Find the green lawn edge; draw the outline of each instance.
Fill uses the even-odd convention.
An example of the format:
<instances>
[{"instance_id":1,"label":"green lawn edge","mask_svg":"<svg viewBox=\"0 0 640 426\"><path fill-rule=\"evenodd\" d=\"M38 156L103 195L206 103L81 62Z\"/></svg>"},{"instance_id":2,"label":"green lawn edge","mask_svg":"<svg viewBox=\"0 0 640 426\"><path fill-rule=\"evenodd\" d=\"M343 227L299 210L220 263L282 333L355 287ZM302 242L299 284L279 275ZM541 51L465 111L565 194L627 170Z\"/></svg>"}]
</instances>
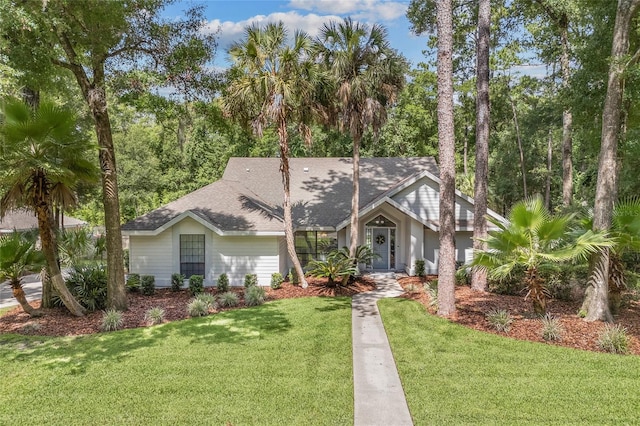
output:
<instances>
[{"instance_id":1,"label":"green lawn edge","mask_svg":"<svg viewBox=\"0 0 640 426\"><path fill-rule=\"evenodd\" d=\"M306 298L275 301L258 307L238 310L141 329L135 329L71 338L51 338L0 334L0 370L2 377L0 389L0 424L235 424L319 424L353 424L353 389L351 335L351 298Z\"/></svg>"},{"instance_id":2,"label":"green lawn edge","mask_svg":"<svg viewBox=\"0 0 640 426\"><path fill-rule=\"evenodd\" d=\"M526 342L472 330L427 313L422 304L402 299L386 299L378 302L382 317L412 416L416 425L437 424L637 424L639 412L640 376L640 357L595 353L539 343Z\"/></svg>"}]
</instances>

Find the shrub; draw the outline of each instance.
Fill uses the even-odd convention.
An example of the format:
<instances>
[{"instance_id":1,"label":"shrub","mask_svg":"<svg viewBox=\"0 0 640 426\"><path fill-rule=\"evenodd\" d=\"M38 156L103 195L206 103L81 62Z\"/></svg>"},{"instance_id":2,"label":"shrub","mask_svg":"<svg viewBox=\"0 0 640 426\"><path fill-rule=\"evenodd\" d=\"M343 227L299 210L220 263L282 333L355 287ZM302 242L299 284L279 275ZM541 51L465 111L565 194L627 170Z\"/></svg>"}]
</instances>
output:
<instances>
[{"instance_id":1,"label":"shrub","mask_svg":"<svg viewBox=\"0 0 640 426\"><path fill-rule=\"evenodd\" d=\"M171 287L172 291L176 292L180 290L183 284L185 277L184 275L178 273L174 273L171 277Z\"/></svg>"},{"instance_id":2,"label":"shrub","mask_svg":"<svg viewBox=\"0 0 640 426\"><path fill-rule=\"evenodd\" d=\"M138 292L140 289L140 275L135 273L134 274L130 274L127 276L126 287L129 292Z\"/></svg>"},{"instance_id":3,"label":"shrub","mask_svg":"<svg viewBox=\"0 0 640 426\"><path fill-rule=\"evenodd\" d=\"M122 328L123 324L123 313L114 309L110 309L105 311L103 315L101 327L102 331L113 331Z\"/></svg>"},{"instance_id":4,"label":"shrub","mask_svg":"<svg viewBox=\"0 0 640 426\"><path fill-rule=\"evenodd\" d=\"M160 324L164 321L165 315L165 310L160 307L154 307L147 310L145 314L145 320L148 324L153 325Z\"/></svg>"},{"instance_id":5,"label":"shrub","mask_svg":"<svg viewBox=\"0 0 640 426\"><path fill-rule=\"evenodd\" d=\"M265 301L266 294L264 289L260 287L256 286L249 286L245 291L245 304L248 306L255 306L263 304Z\"/></svg>"},{"instance_id":6,"label":"shrub","mask_svg":"<svg viewBox=\"0 0 640 426\"><path fill-rule=\"evenodd\" d=\"M500 279L493 278L489 275L488 282L488 287L490 292L508 295L519 295L522 293L526 286L524 282L525 272L523 267L516 267L508 277Z\"/></svg>"},{"instance_id":7,"label":"shrub","mask_svg":"<svg viewBox=\"0 0 640 426\"><path fill-rule=\"evenodd\" d=\"M215 298L213 294L203 292L196 295L195 298L204 302L211 308L215 308Z\"/></svg>"},{"instance_id":8,"label":"shrub","mask_svg":"<svg viewBox=\"0 0 640 426\"><path fill-rule=\"evenodd\" d=\"M187 312L189 316L194 317L206 316L209 312L209 304L204 300L196 298L192 298L187 307Z\"/></svg>"},{"instance_id":9,"label":"shrub","mask_svg":"<svg viewBox=\"0 0 640 426\"><path fill-rule=\"evenodd\" d=\"M435 307L437 310L438 304L438 294L437 290L438 282L437 280L434 280L429 283L425 283L424 285L424 289L425 291L428 295L430 300L428 306L431 307Z\"/></svg>"},{"instance_id":10,"label":"shrub","mask_svg":"<svg viewBox=\"0 0 640 426\"><path fill-rule=\"evenodd\" d=\"M542 338L546 341L557 341L561 340L564 330L562 324L558 318L554 318L551 314L547 313L544 317L541 318L542 326Z\"/></svg>"},{"instance_id":11,"label":"shrub","mask_svg":"<svg viewBox=\"0 0 640 426\"><path fill-rule=\"evenodd\" d=\"M334 287L338 284L338 278L342 279L357 274L358 271L350 259L336 256L331 256L326 260L314 260L309 263L308 268L308 274L315 277L328 278L327 286Z\"/></svg>"},{"instance_id":12,"label":"shrub","mask_svg":"<svg viewBox=\"0 0 640 426\"><path fill-rule=\"evenodd\" d=\"M629 341L626 328L619 325L614 325L606 324L605 327L600 334L598 338L597 344L599 348L607 352L619 354L626 354L629 350Z\"/></svg>"},{"instance_id":13,"label":"shrub","mask_svg":"<svg viewBox=\"0 0 640 426\"><path fill-rule=\"evenodd\" d=\"M284 279L281 273L277 272L273 273L271 277L271 281L270 285L272 289L279 289L281 286Z\"/></svg>"},{"instance_id":14,"label":"shrub","mask_svg":"<svg viewBox=\"0 0 640 426\"><path fill-rule=\"evenodd\" d=\"M192 295L197 295L203 292L204 290L204 284L203 286L204 277L201 275L192 275L189 279L189 289Z\"/></svg>"},{"instance_id":15,"label":"shrub","mask_svg":"<svg viewBox=\"0 0 640 426\"><path fill-rule=\"evenodd\" d=\"M418 285L411 283L406 286L405 291L409 293L419 293L421 289Z\"/></svg>"},{"instance_id":16,"label":"shrub","mask_svg":"<svg viewBox=\"0 0 640 426\"><path fill-rule=\"evenodd\" d=\"M141 278L141 293L144 295L149 296L154 294L155 290L155 277L151 275L142 275Z\"/></svg>"},{"instance_id":17,"label":"shrub","mask_svg":"<svg viewBox=\"0 0 640 426\"><path fill-rule=\"evenodd\" d=\"M499 332L508 333L513 322L513 319L509 313L509 312L503 309L493 309L486 314L487 319L492 326Z\"/></svg>"},{"instance_id":18,"label":"shrub","mask_svg":"<svg viewBox=\"0 0 640 426\"><path fill-rule=\"evenodd\" d=\"M229 279L227 274L226 273L222 273L219 277L217 281L217 290L220 292L227 292L229 289Z\"/></svg>"},{"instance_id":19,"label":"shrub","mask_svg":"<svg viewBox=\"0 0 640 426\"><path fill-rule=\"evenodd\" d=\"M81 305L90 311L94 311L106 308L107 294L107 275L105 267L101 265L89 265L87 266L76 266L72 267L69 277L65 281L67 287L71 293ZM58 294L53 294L52 301L55 306L64 306L64 305Z\"/></svg>"},{"instance_id":20,"label":"shrub","mask_svg":"<svg viewBox=\"0 0 640 426\"><path fill-rule=\"evenodd\" d=\"M223 293L219 296L218 301L219 305L222 307L234 307L238 305L239 303L239 298L237 294L233 292L229 291L224 293Z\"/></svg>"},{"instance_id":21,"label":"shrub","mask_svg":"<svg viewBox=\"0 0 640 426\"><path fill-rule=\"evenodd\" d=\"M463 285L469 286L471 285L472 273L472 269L468 266L464 264L458 268L455 273L455 279L456 285L465 286Z\"/></svg>"},{"instance_id":22,"label":"shrub","mask_svg":"<svg viewBox=\"0 0 640 426\"><path fill-rule=\"evenodd\" d=\"M298 285L299 283L299 278L297 272L295 268L290 268L290 270L288 276L290 283L294 285Z\"/></svg>"},{"instance_id":23,"label":"shrub","mask_svg":"<svg viewBox=\"0 0 640 426\"><path fill-rule=\"evenodd\" d=\"M244 286L245 288L249 288L255 286L257 286L257 275L255 274L246 274L244 280Z\"/></svg>"},{"instance_id":24,"label":"shrub","mask_svg":"<svg viewBox=\"0 0 640 426\"><path fill-rule=\"evenodd\" d=\"M425 276L425 260L416 260L415 263L415 276L421 277Z\"/></svg>"}]
</instances>

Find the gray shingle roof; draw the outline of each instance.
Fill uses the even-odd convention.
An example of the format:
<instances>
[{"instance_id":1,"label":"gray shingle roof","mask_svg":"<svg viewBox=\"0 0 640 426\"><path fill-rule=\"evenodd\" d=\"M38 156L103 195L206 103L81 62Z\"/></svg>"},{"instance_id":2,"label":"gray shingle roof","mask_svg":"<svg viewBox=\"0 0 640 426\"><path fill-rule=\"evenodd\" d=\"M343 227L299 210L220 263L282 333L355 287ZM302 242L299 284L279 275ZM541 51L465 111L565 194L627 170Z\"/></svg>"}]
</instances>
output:
<instances>
[{"instance_id":1,"label":"gray shingle roof","mask_svg":"<svg viewBox=\"0 0 640 426\"><path fill-rule=\"evenodd\" d=\"M24 231L38 228L38 223L34 212L27 209L17 209L8 211L5 213L4 217L0 218L0 232L12 232L15 230L20 231ZM69 216L64 216L63 221L65 228L72 228L86 225L86 222Z\"/></svg>"},{"instance_id":2,"label":"gray shingle roof","mask_svg":"<svg viewBox=\"0 0 640 426\"><path fill-rule=\"evenodd\" d=\"M123 225L124 231L153 231L180 215L189 211L223 231L283 231L282 214L283 190L279 158L231 158L221 179ZM290 160L291 180L291 194L295 227L333 227L349 217L352 191L352 158L295 158ZM361 208L405 180L426 170L437 175L438 171L435 161L429 157L407 158L361 158L360 177L360 204Z\"/></svg>"}]
</instances>

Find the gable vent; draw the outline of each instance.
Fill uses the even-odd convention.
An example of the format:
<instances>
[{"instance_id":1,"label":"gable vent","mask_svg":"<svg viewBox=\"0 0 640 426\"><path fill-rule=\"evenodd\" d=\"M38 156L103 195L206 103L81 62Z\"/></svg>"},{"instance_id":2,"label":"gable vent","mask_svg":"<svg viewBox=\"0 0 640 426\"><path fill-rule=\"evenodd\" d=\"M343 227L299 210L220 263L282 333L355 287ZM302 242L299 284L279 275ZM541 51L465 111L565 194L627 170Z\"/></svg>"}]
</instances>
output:
<instances>
[{"instance_id":1,"label":"gable vent","mask_svg":"<svg viewBox=\"0 0 640 426\"><path fill-rule=\"evenodd\" d=\"M304 167L303 169L304 173L308 173L309 172L309 168L308 167Z\"/></svg>"}]
</instances>

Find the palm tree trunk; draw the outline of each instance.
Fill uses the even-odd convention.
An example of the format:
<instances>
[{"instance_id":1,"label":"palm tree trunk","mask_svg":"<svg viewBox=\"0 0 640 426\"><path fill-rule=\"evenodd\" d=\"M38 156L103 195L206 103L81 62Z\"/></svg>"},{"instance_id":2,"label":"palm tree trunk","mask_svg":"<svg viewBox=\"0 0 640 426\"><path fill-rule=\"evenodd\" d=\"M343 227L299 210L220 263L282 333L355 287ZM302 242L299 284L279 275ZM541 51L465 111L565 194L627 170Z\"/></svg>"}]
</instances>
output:
<instances>
[{"instance_id":1,"label":"palm tree trunk","mask_svg":"<svg viewBox=\"0 0 640 426\"><path fill-rule=\"evenodd\" d=\"M477 81L476 118L476 162L474 196L474 222L473 245L474 250L485 250L487 245L481 241L487 238L488 227L486 218L488 199L488 166L490 123L489 72L490 14L490 0L480 0L479 4L478 21ZM487 272L483 270L473 270L471 286L474 291L487 291Z\"/></svg>"},{"instance_id":2,"label":"palm tree trunk","mask_svg":"<svg viewBox=\"0 0 640 426\"><path fill-rule=\"evenodd\" d=\"M438 291L438 316L448 316L455 313L455 221L454 213L455 189L455 146L453 104L453 68L452 63L453 45L452 0L442 0L436 3L437 12L437 105L440 171L440 212L439 216L440 226L439 231L440 235Z\"/></svg>"},{"instance_id":3,"label":"palm tree trunk","mask_svg":"<svg viewBox=\"0 0 640 426\"><path fill-rule=\"evenodd\" d=\"M355 257L358 244L359 224L359 175L360 153L359 151L361 139L361 135L358 133L353 136L353 188L351 209L350 238L349 254L351 258Z\"/></svg>"},{"instance_id":4,"label":"palm tree trunk","mask_svg":"<svg viewBox=\"0 0 640 426\"><path fill-rule=\"evenodd\" d=\"M41 270L40 276L42 284L42 288L41 305L42 308L52 308L53 306L52 295L53 291L52 284L50 277L51 275L48 270L48 266L44 266Z\"/></svg>"},{"instance_id":5,"label":"palm tree trunk","mask_svg":"<svg viewBox=\"0 0 640 426\"><path fill-rule=\"evenodd\" d=\"M631 21L640 6L640 0L619 0L614 28L607 92L602 117L602 132L595 200L593 226L594 230L608 230L611 225L614 203L617 197L618 172L617 161L617 147L620 128L625 64L623 59L628 52ZM608 302L609 249L593 254L583 309L586 313L585 321L613 321Z\"/></svg>"},{"instance_id":6,"label":"palm tree trunk","mask_svg":"<svg viewBox=\"0 0 640 426\"><path fill-rule=\"evenodd\" d=\"M57 261L52 230L49 213L50 209L45 200L39 200L35 205L39 228L42 248L51 275L51 279L53 286L58 293L64 304L71 313L76 316L82 316L87 312L75 299L66 286ZM40 185L47 185L41 181Z\"/></svg>"},{"instance_id":7,"label":"palm tree trunk","mask_svg":"<svg viewBox=\"0 0 640 426\"><path fill-rule=\"evenodd\" d=\"M285 235L288 253L295 269L302 288L307 288L308 284L305 278L304 272L295 249L295 236L293 230L292 210L290 192L290 177L289 156L288 135L286 126L286 122L281 115L279 121L278 130L280 154L280 169L282 176L284 191L283 207Z\"/></svg>"},{"instance_id":8,"label":"palm tree trunk","mask_svg":"<svg viewBox=\"0 0 640 426\"><path fill-rule=\"evenodd\" d=\"M11 284L13 296L18 302L22 308L24 312L25 312L31 316L34 317L42 316L43 314L41 311L34 308L27 301L25 293L20 282L12 282Z\"/></svg>"}]
</instances>

